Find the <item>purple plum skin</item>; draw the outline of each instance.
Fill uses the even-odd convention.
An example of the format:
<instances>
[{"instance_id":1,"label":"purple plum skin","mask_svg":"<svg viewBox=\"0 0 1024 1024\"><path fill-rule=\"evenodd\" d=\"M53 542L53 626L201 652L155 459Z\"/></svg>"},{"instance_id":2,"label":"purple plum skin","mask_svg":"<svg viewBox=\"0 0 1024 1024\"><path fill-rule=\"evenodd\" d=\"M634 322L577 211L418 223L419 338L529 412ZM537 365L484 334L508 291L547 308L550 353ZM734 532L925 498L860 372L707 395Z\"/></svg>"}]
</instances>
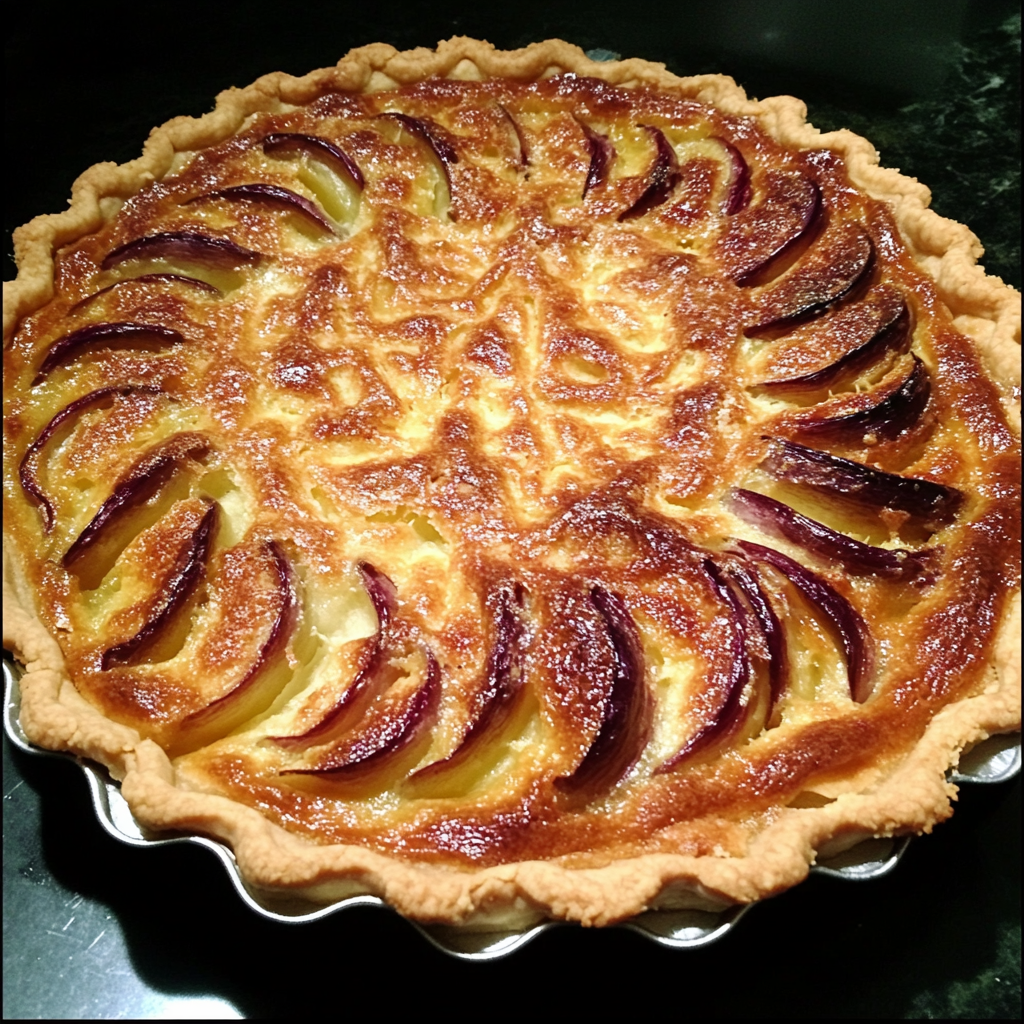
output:
<instances>
[{"instance_id":1,"label":"purple plum skin","mask_svg":"<svg viewBox=\"0 0 1024 1024\"><path fill-rule=\"evenodd\" d=\"M134 509L154 495L173 475L185 460L200 458L209 451L209 442L200 434L179 434L143 455L116 485L113 491L63 556L62 565L72 572L77 562L101 539L107 530L122 520Z\"/></svg>"},{"instance_id":2,"label":"purple plum skin","mask_svg":"<svg viewBox=\"0 0 1024 1024\"><path fill-rule=\"evenodd\" d=\"M913 368L898 388L888 393L874 405L852 413L824 419L807 419L797 422L800 433L823 437L831 440L856 442L867 436L873 436L877 441L892 440L919 420L929 401L931 388L929 374L922 361L915 354Z\"/></svg>"},{"instance_id":3,"label":"purple plum skin","mask_svg":"<svg viewBox=\"0 0 1024 1024\"><path fill-rule=\"evenodd\" d=\"M873 641L864 620L848 600L817 574L777 550L749 541L737 541L739 548L753 561L767 564L785 576L834 626L839 636L846 659L851 697L856 703L863 703L870 697L873 690L873 679L875 658Z\"/></svg>"},{"instance_id":4,"label":"purple plum skin","mask_svg":"<svg viewBox=\"0 0 1024 1024\"><path fill-rule=\"evenodd\" d=\"M42 452L48 442L61 427L77 416L112 401L118 397L127 397L133 394L159 395L163 392L156 387L124 385L98 389L76 400L54 415L27 449L19 467L19 481L26 494L39 506L43 518L44 532L51 533L55 520L55 513L51 502L42 489L37 476L37 465Z\"/></svg>"},{"instance_id":5,"label":"purple plum skin","mask_svg":"<svg viewBox=\"0 0 1024 1024\"><path fill-rule=\"evenodd\" d=\"M264 258L261 254L241 246L225 238L213 237L195 232L164 232L130 241L112 250L102 261L101 269L108 270L130 260L145 259L170 259L194 264L216 270L232 270L242 266L257 264Z\"/></svg>"},{"instance_id":6,"label":"purple plum skin","mask_svg":"<svg viewBox=\"0 0 1024 1024\"><path fill-rule=\"evenodd\" d=\"M159 325L130 322L112 322L87 325L60 337L48 347L32 384L33 388L37 386L55 369L71 362L85 349L119 342L154 342L161 347L184 343L185 339L178 331Z\"/></svg>"},{"instance_id":7,"label":"purple plum skin","mask_svg":"<svg viewBox=\"0 0 1024 1024\"><path fill-rule=\"evenodd\" d=\"M555 780L556 788L565 793L591 795L609 790L621 780L635 764L647 743L650 735L652 702L646 683L642 643L634 621L622 597L599 586L594 586L589 598L604 622L613 654L612 679L598 732L582 761L572 774Z\"/></svg>"},{"instance_id":8,"label":"purple plum skin","mask_svg":"<svg viewBox=\"0 0 1024 1024\"><path fill-rule=\"evenodd\" d=\"M903 581L912 579L929 570L936 554L934 549L914 551L876 547L851 538L799 513L790 506L766 495L740 488L732 491L728 498L728 504L734 512L746 521L775 536L786 540L821 558L843 565L848 571L856 575L877 576Z\"/></svg>"},{"instance_id":9,"label":"purple plum skin","mask_svg":"<svg viewBox=\"0 0 1024 1024\"><path fill-rule=\"evenodd\" d=\"M365 178L353 158L337 145L322 137L298 133L275 133L264 137L262 144L263 151L268 154L285 155L296 153L305 153L322 161L340 166L352 181L357 190L361 191L365 185Z\"/></svg>"},{"instance_id":10,"label":"purple plum skin","mask_svg":"<svg viewBox=\"0 0 1024 1024\"><path fill-rule=\"evenodd\" d=\"M826 227L797 265L778 280L764 289L759 298L760 312L747 327L748 333L793 324L820 316L849 294L869 271L874 261L874 247L868 234L855 222L840 220Z\"/></svg>"},{"instance_id":11,"label":"purple plum skin","mask_svg":"<svg viewBox=\"0 0 1024 1024\"><path fill-rule=\"evenodd\" d=\"M100 668L105 671L113 667L133 664L160 635L190 598L204 577L218 521L218 505L209 501L209 507L187 543L172 576L164 586L164 600L134 636L104 652Z\"/></svg>"},{"instance_id":12,"label":"purple plum skin","mask_svg":"<svg viewBox=\"0 0 1024 1024\"><path fill-rule=\"evenodd\" d=\"M789 681L789 658L782 624L755 573L744 565L732 565L728 571L728 578L734 582L742 593L765 642L768 651L770 699L766 717L766 724L771 722L776 708L787 690Z\"/></svg>"},{"instance_id":13,"label":"purple plum skin","mask_svg":"<svg viewBox=\"0 0 1024 1024\"><path fill-rule=\"evenodd\" d=\"M396 594L393 582L383 573L364 560L357 566L378 619L378 629L369 642L360 667L351 684L345 689L332 709L314 726L299 735L273 737L274 741L285 748L292 748L313 745L329 736L347 716L357 703L374 693L382 684L382 670L386 662L391 624L396 608Z\"/></svg>"},{"instance_id":14,"label":"purple plum skin","mask_svg":"<svg viewBox=\"0 0 1024 1024\"><path fill-rule=\"evenodd\" d=\"M582 130L586 138L590 161L582 195L584 199L592 189L601 185L606 181L610 167L616 156L616 150L606 135L598 133L588 125L577 118L577 122Z\"/></svg>"},{"instance_id":15,"label":"purple plum skin","mask_svg":"<svg viewBox=\"0 0 1024 1024\"><path fill-rule=\"evenodd\" d=\"M904 302L894 316L885 319L877 331L867 340L822 369L794 377L761 382L758 386L764 390L780 392L818 390L856 376L878 362L888 353L901 354L909 349L912 339L912 318L908 308Z\"/></svg>"},{"instance_id":16,"label":"purple plum skin","mask_svg":"<svg viewBox=\"0 0 1024 1024\"><path fill-rule=\"evenodd\" d=\"M407 130L425 143L438 161L444 175L449 194L452 195L452 181L450 167L459 161L457 152L441 134L436 124L429 120L391 112L379 116L395 120Z\"/></svg>"},{"instance_id":17,"label":"purple plum skin","mask_svg":"<svg viewBox=\"0 0 1024 1024\"><path fill-rule=\"evenodd\" d=\"M436 716L441 690L441 672L433 653L426 650L427 666L425 679L398 714L382 720L369 723L367 728L345 744L344 754L339 755L333 752L326 757L323 764L316 768L282 772L282 775L303 774L332 779L358 778L385 768L397 758L429 728Z\"/></svg>"},{"instance_id":18,"label":"purple plum skin","mask_svg":"<svg viewBox=\"0 0 1024 1024\"><path fill-rule=\"evenodd\" d=\"M619 215L619 221L623 221L638 218L666 201L679 181L680 175L678 161L674 148L660 129L650 125L642 125L654 141L656 149L655 157L647 176L647 183L643 193L631 207Z\"/></svg>"},{"instance_id":19,"label":"purple plum skin","mask_svg":"<svg viewBox=\"0 0 1024 1024\"><path fill-rule=\"evenodd\" d=\"M263 674L284 651L298 624L300 608L293 570L283 550L277 540L266 543L266 552L273 565L275 588L280 600L278 612L268 634L252 664L240 680L230 691L203 708L187 716L182 723L183 729L187 730L205 726L222 714L229 713L232 705L237 704L259 681ZM272 702L273 695L269 696L266 707Z\"/></svg>"},{"instance_id":20,"label":"purple plum skin","mask_svg":"<svg viewBox=\"0 0 1024 1024\"><path fill-rule=\"evenodd\" d=\"M742 700L745 687L751 677L752 669L748 648L744 609L738 596L729 585L720 568L709 558L703 561L702 566L713 588L727 613L731 628L728 677L718 696L717 706L710 716L674 755L655 769L655 775L669 772L714 744L727 740L741 727L749 705Z\"/></svg>"},{"instance_id":21,"label":"purple plum skin","mask_svg":"<svg viewBox=\"0 0 1024 1024\"><path fill-rule=\"evenodd\" d=\"M70 308L69 312L73 313L78 311L96 299L121 286L125 285L143 283L175 283L194 288L198 290L217 295L221 294L219 289L205 281L185 275L172 273L151 273L123 279L115 282L81 299Z\"/></svg>"},{"instance_id":22,"label":"purple plum skin","mask_svg":"<svg viewBox=\"0 0 1024 1024\"><path fill-rule=\"evenodd\" d=\"M963 493L952 487L923 479L892 474L783 439L766 438L772 446L760 467L779 479L813 488L833 496L840 500L878 510L886 508L904 512L922 521L944 524L954 519L964 500Z\"/></svg>"},{"instance_id":23,"label":"purple plum skin","mask_svg":"<svg viewBox=\"0 0 1024 1024\"><path fill-rule=\"evenodd\" d=\"M727 223L726 233L719 242L721 255L733 278L741 287L753 286L761 274L788 252L819 225L823 206L820 186L804 174L788 172L768 172L761 202L738 211Z\"/></svg>"},{"instance_id":24,"label":"purple plum skin","mask_svg":"<svg viewBox=\"0 0 1024 1024\"><path fill-rule=\"evenodd\" d=\"M411 778L418 779L433 776L455 765L460 764L476 749L482 738L494 733L508 718L522 687L522 653L521 642L525 632L522 620L516 609L521 603L512 590L502 590L499 595L494 629L495 636L486 664L483 683L474 702L473 715L462 741L452 754L417 771Z\"/></svg>"},{"instance_id":25,"label":"purple plum skin","mask_svg":"<svg viewBox=\"0 0 1024 1024\"><path fill-rule=\"evenodd\" d=\"M235 200L280 207L304 217L330 234L336 234L335 230L328 220L310 200L289 189L280 186L262 183L252 183L211 191L188 200L185 205L216 199Z\"/></svg>"},{"instance_id":26,"label":"purple plum skin","mask_svg":"<svg viewBox=\"0 0 1024 1024\"><path fill-rule=\"evenodd\" d=\"M507 108L503 104L498 104L499 109L511 126L515 135L519 149L519 156L518 165L520 169L527 169L530 165L530 157L528 145L520 125Z\"/></svg>"},{"instance_id":27,"label":"purple plum skin","mask_svg":"<svg viewBox=\"0 0 1024 1024\"><path fill-rule=\"evenodd\" d=\"M730 173L723 205L723 213L729 217L738 213L749 205L753 193L749 166L742 154L734 144L719 136L711 137L726 149L730 163Z\"/></svg>"}]
</instances>

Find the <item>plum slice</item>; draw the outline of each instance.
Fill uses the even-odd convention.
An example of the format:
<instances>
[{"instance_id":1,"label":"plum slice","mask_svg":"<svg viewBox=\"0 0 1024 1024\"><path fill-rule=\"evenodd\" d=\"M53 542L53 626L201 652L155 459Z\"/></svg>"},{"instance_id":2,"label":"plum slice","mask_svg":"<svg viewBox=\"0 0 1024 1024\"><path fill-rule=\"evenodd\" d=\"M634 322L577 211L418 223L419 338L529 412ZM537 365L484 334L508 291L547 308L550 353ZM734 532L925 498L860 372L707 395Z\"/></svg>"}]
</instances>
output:
<instances>
[{"instance_id":1,"label":"plum slice","mask_svg":"<svg viewBox=\"0 0 1024 1024\"><path fill-rule=\"evenodd\" d=\"M359 670L351 683L340 696L336 703L318 723L299 735L273 737L275 742L286 748L312 745L323 741L355 713L357 707L362 707L385 687L388 681L384 670L391 638L391 629L396 607L396 590L390 578L367 562L361 561L357 566L378 619L378 627L374 636L366 643Z\"/></svg>"},{"instance_id":2,"label":"plum slice","mask_svg":"<svg viewBox=\"0 0 1024 1024\"><path fill-rule=\"evenodd\" d=\"M791 582L810 603L816 607L835 628L845 655L851 698L858 703L864 703L872 694L875 656L873 643L866 623L849 601L820 576L777 550L749 541L742 540L737 542L740 549L753 560L771 566Z\"/></svg>"},{"instance_id":3,"label":"plum slice","mask_svg":"<svg viewBox=\"0 0 1024 1024\"><path fill-rule=\"evenodd\" d=\"M906 477L886 472L782 439L768 438L770 445L769 453L760 465L762 469L779 479L817 489L846 502L875 509L887 508L903 512L921 520L937 523L950 522L965 501L962 492L952 487L921 478Z\"/></svg>"},{"instance_id":4,"label":"plum slice","mask_svg":"<svg viewBox=\"0 0 1024 1024\"><path fill-rule=\"evenodd\" d=\"M817 222L822 204L820 187L803 173L771 170L765 174L764 197L760 203L746 207L728 220L726 230L715 246L715 252L724 271L740 285L750 285L756 276L803 238Z\"/></svg>"},{"instance_id":5,"label":"plum slice","mask_svg":"<svg viewBox=\"0 0 1024 1024\"><path fill-rule=\"evenodd\" d=\"M633 205L619 215L618 220L623 221L640 217L667 200L680 179L679 163L674 148L661 130L656 127L647 124L641 125L654 141L656 149L655 156L647 175L647 182L643 192Z\"/></svg>"},{"instance_id":6,"label":"plum slice","mask_svg":"<svg viewBox=\"0 0 1024 1024\"><path fill-rule=\"evenodd\" d=\"M206 706L186 716L181 723L185 745L190 749L195 749L229 732L269 707L280 690L273 670L280 661L299 621L299 602L293 570L279 543L271 540L264 545L264 552L270 564L274 590L278 597L278 608L274 620L251 665L242 677L229 691Z\"/></svg>"},{"instance_id":7,"label":"plum slice","mask_svg":"<svg viewBox=\"0 0 1024 1024\"><path fill-rule=\"evenodd\" d=\"M799 432L841 441L857 441L869 436L879 441L895 438L920 418L928 403L931 389L929 373L920 358L913 354L913 367L898 386L884 388L866 400L872 403L848 413L829 417L807 417L794 420Z\"/></svg>"},{"instance_id":8,"label":"plum slice","mask_svg":"<svg viewBox=\"0 0 1024 1024\"><path fill-rule=\"evenodd\" d=\"M876 363L887 353L902 354L908 350L912 341L912 317L903 296L895 289L884 286L873 291L862 300L836 312L828 321L825 330L834 337L855 339L853 345L842 356L817 371L762 382L757 386L771 392L802 391L823 389L855 376Z\"/></svg>"},{"instance_id":9,"label":"plum slice","mask_svg":"<svg viewBox=\"0 0 1024 1024\"><path fill-rule=\"evenodd\" d=\"M622 597L595 585L590 592L590 600L602 618L612 650L613 659L611 677L597 734L582 761L572 774L555 779L556 788L566 793L591 795L609 790L626 775L639 758L649 738L651 725L652 702L644 679L645 671L642 644L636 625Z\"/></svg>"},{"instance_id":10,"label":"plum slice","mask_svg":"<svg viewBox=\"0 0 1024 1024\"><path fill-rule=\"evenodd\" d=\"M314 203L307 198L289 189L276 185L264 183L251 183L211 191L189 199L184 205L189 205L213 199L223 199L231 201L244 201L282 208L300 215L331 234L336 234L335 229Z\"/></svg>"},{"instance_id":11,"label":"plum slice","mask_svg":"<svg viewBox=\"0 0 1024 1024\"><path fill-rule=\"evenodd\" d=\"M458 155L455 149L444 137L439 125L430 119L413 117L402 113L389 112L381 115L396 120L412 134L424 141L444 167L458 162Z\"/></svg>"},{"instance_id":12,"label":"plum slice","mask_svg":"<svg viewBox=\"0 0 1024 1024\"><path fill-rule=\"evenodd\" d=\"M77 357L83 349L107 345L146 343L151 346L162 347L184 343L185 339L180 332L163 326L133 322L112 322L92 324L59 337L48 347L32 384L33 388L42 382L54 369L66 365Z\"/></svg>"},{"instance_id":13,"label":"plum slice","mask_svg":"<svg viewBox=\"0 0 1024 1024\"><path fill-rule=\"evenodd\" d=\"M101 388L79 398L54 415L27 449L19 466L19 480L24 491L39 507L43 518L44 530L48 533L52 530L55 519L55 512L52 504L42 489L38 479L38 465L43 449L59 430L67 426L72 419L90 410L110 404L118 397L127 397L134 394L162 395L161 389L155 387L123 385Z\"/></svg>"},{"instance_id":14,"label":"plum slice","mask_svg":"<svg viewBox=\"0 0 1024 1024\"><path fill-rule=\"evenodd\" d=\"M494 625L494 639L486 664L483 684L474 696L469 717L469 724L461 743L450 755L415 772L411 778L416 779L430 777L461 763L474 751L482 736L492 734L506 722L514 706L522 685L522 652L521 641L525 632L522 620L517 610L521 602L514 591L502 590L499 595Z\"/></svg>"},{"instance_id":15,"label":"plum slice","mask_svg":"<svg viewBox=\"0 0 1024 1024\"><path fill-rule=\"evenodd\" d=\"M438 708L441 690L441 671L433 653L425 648L426 669L423 682L414 690L397 698L387 698L369 711L353 736L349 737L328 753L317 767L310 769L284 770L281 775L308 775L330 779L346 779L359 778L387 767L402 755L432 724Z\"/></svg>"},{"instance_id":16,"label":"plum slice","mask_svg":"<svg viewBox=\"0 0 1024 1024\"><path fill-rule=\"evenodd\" d=\"M873 245L866 231L856 222L837 219L830 222L821 235L793 269L763 291L758 299L758 312L747 330L757 330L780 325L796 319L818 316L848 293L864 276L873 262Z\"/></svg>"},{"instance_id":17,"label":"plum slice","mask_svg":"<svg viewBox=\"0 0 1024 1024\"><path fill-rule=\"evenodd\" d=\"M787 688L789 680L789 662L784 631L780 620L756 576L744 565L729 566L728 578L736 584L751 612L752 619L764 639L768 662L769 702L765 718L766 724L771 723L776 709Z\"/></svg>"},{"instance_id":18,"label":"plum slice","mask_svg":"<svg viewBox=\"0 0 1024 1024\"><path fill-rule=\"evenodd\" d=\"M749 708L749 700L744 700L744 691L752 673L752 667L749 655L745 610L738 596L729 585L719 567L710 559L703 559L702 567L719 599L726 610L730 625L729 668L724 678L717 678L714 683L713 706L705 721L674 755L658 766L653 774L661 774L671 771L690 758L714 744L726 740L738 731Z\"/></svg>"},{"instance_id":19,"label":"plum slice","mask_svg":"<svg viewBox=\"0 0 1024 1024\"><path fill-rule=\"evenodd\" d=\"M616 156L616 151L608 136L597 132L584 122L576 118L578 124L583 132L586 139L590 160L582 196L584 200L591 189L602 184L606 181L610 167Z\"/></svg>"},{"instance_id":20,"label":"plum slice","mask_svg":"<svg viewBox=\"0 0 1024 1024\"><path fill-rule=\"evenodd\" d=\"M143 259L154 260L162 259L189 263L214 270L233 270L239 267L258 263L264 258L262 254L241 246L225 238L213 237L196 232L183 232L163 232L133 240L114 249L102 260L101 269L108 270L127 261Z\"/></svg>"},{"instance_id":21,"label":"plum slice","mask_svg":"<svg viewBox=\"0 0 1024 1024\"><path fill-rule=\"evenodd\" d=\"M519 122L513 116L507 108L502 104L497 104L498 108L511 127L517 142L519 157L517 162L520 169L525 169L530 166L530 158L528 145Z\"/></svg>"},{"instance_id":22,"label":"plum slice","mask_svg":"<svg viewBox=\"0 0 1024 1024\"><path fill-rule=\"evenodd\" d=\"M87 555L103 543L114 528L121 523L137 508L156 494L179 469L186 460L202 458L209 450L209 442L203 435L195 433L180 433L157 445L141 456L117 482L112 493L102 504L97 512L64 554L62 564L66 570L81 573L80 564Z\"/></svg>"},{"instance_id":23,"label":"plum slice","mask_svg":"<svg viewBox=\"0 0 1024 1024\"><path fill-rule=\"evenodd\" d=\"M149 273L116 281L78 301L70 308L69 312L76 312L96 299L123 285L139 283L173 283L180 284L213 294L220 294L220 289L209 283L196 278L181 274L171 273Z\"/></svg>"},{"instance_id":24,"label":"plum slice","mask_svg":"<svg viewBox=\"0 0 1024 1024\"><path fill-rule=\"evenodd\" d=\"M174 618L184 607L204 577L218 520L218 505L208 500L208 508L199 524L179 555L172 574L163 586L163 600L150 614L147 620L134 636L106 650L101 659L101 670L135 663L163 636Z\"/></svg>"},{"instance_id":25,"label":"plum slice","mask_svg":"<svg viewBox=\"0 0 1024 1024\"><path fill-rule=\"evenodd\" d=\"M331 165L336 169L341 169L359 191L365 187L365 179L359 167L351 156L334 143L319 136L297 133L275 133L264 137L262 144L263 151L268 154L280 155L305 154Z\"/></svg>"},{"instance_id":26,"label":"plum slice","mask_svg":"<svg viewBox=\"0 0 1024 1024\"><path fill-rule=\"evenodd\" d=\"M724 214L730 216L737 214L748 206L752 197L752 189L749 165L737 147L719 135L710 137L724 147L729 159L729 168L722 208Z\"/></svg>"},{"instance_id":27,"label":"plum slice","mask_svg":"<svg viewBox=\"0 0 1024 1024\"><path fill-rule=\"evenodd\" d=\"M442 170L449 192L451 196L452 184L450 166L458 162L459 158L456 150L445 138L439 125L429 119L419 118L396 112L389 112L379 116L395 120L413 135L425 143L435 157Z\"/></svg>"},{"instance_id":28,"label":"plum slice","mask_svg":"<svg viewBox=\"0 0 1024 1024\"><path fill-rule=\"evenodd\" d=\"M881 576L894 580L909 580L931 569L936 555L935 548L918 551L880 548L858 541L798 512L789 505L757 492L740 488L732 491L727 503L737 515L770 534L789 541L822 558L842 565L852 574Z\"/></svg>"}]
</instances>

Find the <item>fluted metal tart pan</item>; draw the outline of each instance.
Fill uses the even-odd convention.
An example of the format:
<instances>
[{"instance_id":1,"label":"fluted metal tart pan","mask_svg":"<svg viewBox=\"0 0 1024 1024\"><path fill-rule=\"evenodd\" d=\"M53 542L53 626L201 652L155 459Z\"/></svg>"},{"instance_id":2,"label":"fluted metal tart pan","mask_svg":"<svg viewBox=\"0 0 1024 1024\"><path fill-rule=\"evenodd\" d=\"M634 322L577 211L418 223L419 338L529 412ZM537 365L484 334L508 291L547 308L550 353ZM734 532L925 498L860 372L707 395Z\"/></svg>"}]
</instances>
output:
<instances>
[{"instance_id":1,"label":"fluted metal tart pan","mask_svg":"<svg viewBox=\"0 0 1024 1024\"><path fill-rule=\"evenodd\" d=\"M353 896L325 905L314 905L302 898L288 899L246 884L231 849L220 841L200 835L156 833L140 826L132 815L117 783L101 765L71 754L46 750L31 743L20 726L19 668L4 658L5 705L4 726L11 743L26 753L75 761L85 774L97 820L112 838L132 846L147 848L185 842L207 849L221 862L241 900L252 910L268 920L298 924L318 920L355 906L387 906L381 898L370 895ZM650 911L620 924L667 949L695 949L716 941L732 930L752 905L739 905L717 913L698 911ZM510 955L547 930L565 925L549 920L519 931L481 932L410 922L434 947L458 959L474 961L496 960ZM811 866L811 873L845 881L868 881L882 877L895 868L909 845L910 837L867 840L840 855ZM1007 782L1021 772L1021 735L994 736L968 753L948 776L958 786Z\"/></svg>"}]
</instances>

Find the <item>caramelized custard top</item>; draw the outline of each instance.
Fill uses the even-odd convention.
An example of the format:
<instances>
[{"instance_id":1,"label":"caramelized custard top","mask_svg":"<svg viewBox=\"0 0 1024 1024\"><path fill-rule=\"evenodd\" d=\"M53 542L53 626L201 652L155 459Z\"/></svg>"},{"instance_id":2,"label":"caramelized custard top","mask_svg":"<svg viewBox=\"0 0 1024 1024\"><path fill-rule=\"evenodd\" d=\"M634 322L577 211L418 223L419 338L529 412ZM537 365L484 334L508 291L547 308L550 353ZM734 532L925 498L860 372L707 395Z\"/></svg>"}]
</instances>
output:
<instances>
[{"instance_id":1,"label":"caramelized custard top","mask_svg":"<svg viewBox=\"0 0 1024 1024\"><path fill-rule=\"evenodd\" d=\"M750 122L665 92L618 88L568 73L532 84L438 81L371 95L326 94L308 106L255 116L231 140L181 157L172 173L129 199L101 229L58 253L55 299L22 323L5 355L5 516L79 691L97 707L166 747L187 785L228 794L317 842L356 842L398 855L465 865L551 857L579 866L657 850L738 855L779 804L828 801L868 780L914 743L939 705L979 690L1002 607L1019 571L1019 451L992 387L878 203L853 188L834 153L785 151Z\"/></svg>"}]
</instances>

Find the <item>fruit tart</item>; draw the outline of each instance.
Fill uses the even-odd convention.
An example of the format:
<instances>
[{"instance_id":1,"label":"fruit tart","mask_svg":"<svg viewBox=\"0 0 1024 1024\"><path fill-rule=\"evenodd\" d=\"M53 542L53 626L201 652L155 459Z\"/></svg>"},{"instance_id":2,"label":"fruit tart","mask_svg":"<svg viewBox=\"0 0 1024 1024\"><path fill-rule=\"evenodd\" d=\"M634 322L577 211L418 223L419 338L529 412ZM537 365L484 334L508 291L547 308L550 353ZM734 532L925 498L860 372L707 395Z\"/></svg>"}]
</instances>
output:
<instances>
[{"instance_id":1,"label":"fruit tart","mask_svg":"<svg viewBox=\"0 0 1024 1024\"><path fill-rule=\"evenodd\" d=\"M981 247L968 229L929 212L927 188L880 165L871 144L849 132L818 133L793 97L752 101L727 77L678 78L640 59L598 64L558 40L503 53L480 41L454 39L429 52L370 45L300 79L277 73L221 95L213 113L156 128L137 161L93 166L76 181L69 210L34 220L15 234L19 278L4 289L4 641L23 665L21 723L33 742L105 764L142 826L212 835L229 843L250 886L325 902L368 891L415 919L484 928L515 927L546 917L606 925L651 908L718 908L757 900L801 881L814 861L866 838L926 831L951 813L950 767L978 740L1019 728L1019 295L975 266Z\"/></svg>"}]
</instances>

